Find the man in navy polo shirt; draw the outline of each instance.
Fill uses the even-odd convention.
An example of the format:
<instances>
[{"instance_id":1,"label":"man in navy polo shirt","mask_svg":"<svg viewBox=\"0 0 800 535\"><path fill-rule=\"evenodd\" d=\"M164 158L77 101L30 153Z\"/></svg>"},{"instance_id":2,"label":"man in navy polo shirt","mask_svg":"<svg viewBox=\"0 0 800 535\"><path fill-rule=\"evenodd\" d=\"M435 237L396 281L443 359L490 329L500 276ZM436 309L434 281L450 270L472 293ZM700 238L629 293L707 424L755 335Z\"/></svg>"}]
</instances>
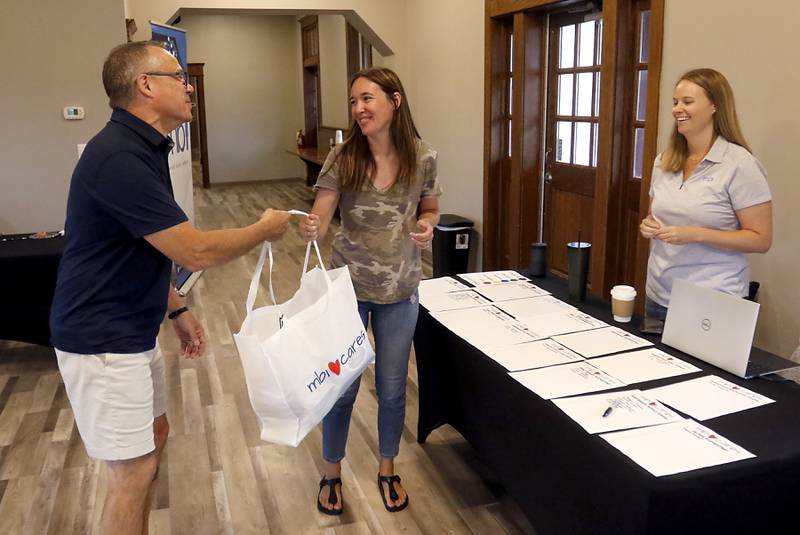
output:
<instances>
[{"instance_id":1,"label":"man in navy polo shirt","mask_svg":"<svg viewBox=\"0 0 800 535\"><path fill-rule=\"evenodd\" d=\"M65 227L65 250L60 264L50 323L59 366L81 436L90 456L107 462L108 489L101 520L102 534L146 534L150 495L168 430L163 360L155 342L161 321L167 312L186 358L198 358L205 348L204 330L169 283L172 261L194 271L218 265L240 256L264 240L279 240L288 227L289 213L267 209L259 220L248 227L203 232L194 228L174 200L167 159L172 143L167 133L192 118L190 96L193 90L177 60L155 42L137 42L118 46L111 51L103 66L103 83L113 111L110 122L87 145L71 179Z\"/></svg>"}]
</instances>

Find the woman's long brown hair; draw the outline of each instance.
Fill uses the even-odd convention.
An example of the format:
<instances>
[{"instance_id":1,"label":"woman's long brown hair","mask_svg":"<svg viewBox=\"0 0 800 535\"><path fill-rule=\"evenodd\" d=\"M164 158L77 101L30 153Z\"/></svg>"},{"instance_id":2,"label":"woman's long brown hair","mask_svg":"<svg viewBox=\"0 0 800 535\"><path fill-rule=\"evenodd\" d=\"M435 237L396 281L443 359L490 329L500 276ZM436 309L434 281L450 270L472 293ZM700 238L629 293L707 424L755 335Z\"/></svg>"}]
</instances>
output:
<instances>
[{"instance_id":1,"label":"woman's long brown hair","mask_svg":"<svg viewBox=\"0 0 800 535\"><path fill-rule=\"evenodd\" d=\"M722 136L729 141L750 150L741 131L736 111L734 97L732 89L726 78L716 70L708 68L702 68L688 71L680 77L678 82L685 80L692 82L701 87L716 109L713 118L714 136ZM683 169L688 155L688 145L685 137L677 131L677 123L673 128L668 145L662 156L660 167L665 171L676 172Z\"/></svg>"},{"instance_id":2,"label":"woman's long brown hair","mask_svg":"<svg viewBox=\"0 0 800 535\"><path fill-rule=\"evenodd\" d=\"M401 95L401 103L393 115L390 130L391 139L399 155L399 166L398 175L394 184L399 184L404 187L410 185L417 171L417 141L420 137L413 121L407 96L400 80L395 72L386 68L369 68L356 73L350 81L350 89L358 78L366 78L379 86L390 101L394 101L394 93ZM370 150L367 138L361 131L357 121L353 118L338 155L331 165L337 164L341 191L361 191L371 178L376 166L375 160ZM324 168L322 174L328 171Z\"/></svg>"}]
</instances>

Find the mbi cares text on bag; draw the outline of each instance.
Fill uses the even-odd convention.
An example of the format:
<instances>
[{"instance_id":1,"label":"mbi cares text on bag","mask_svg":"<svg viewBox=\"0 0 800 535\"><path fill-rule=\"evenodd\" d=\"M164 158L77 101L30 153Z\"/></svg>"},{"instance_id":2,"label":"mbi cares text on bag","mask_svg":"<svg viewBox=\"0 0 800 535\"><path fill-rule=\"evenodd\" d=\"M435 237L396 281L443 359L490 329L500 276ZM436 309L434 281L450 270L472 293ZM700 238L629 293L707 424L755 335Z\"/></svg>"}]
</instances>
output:
<instances>
[{"instance_id":1,"label":"mbi cares text on bag","mask_svg":"<svg viewBox=\"0 0 800 535\"><path fill-rule=\"evenodd\" d=\"M346 351L342 352L340 357L327 363L327 369L323 369L315 373L314 380L307 385L308 391L313 392L327 379L333 374L338 377L341 372L341 366L347 366L350 368L357 368L364 354L356 349L364 343L366 338L366 334L363 330L349 346Z\"/></svg>"}]
</instances>

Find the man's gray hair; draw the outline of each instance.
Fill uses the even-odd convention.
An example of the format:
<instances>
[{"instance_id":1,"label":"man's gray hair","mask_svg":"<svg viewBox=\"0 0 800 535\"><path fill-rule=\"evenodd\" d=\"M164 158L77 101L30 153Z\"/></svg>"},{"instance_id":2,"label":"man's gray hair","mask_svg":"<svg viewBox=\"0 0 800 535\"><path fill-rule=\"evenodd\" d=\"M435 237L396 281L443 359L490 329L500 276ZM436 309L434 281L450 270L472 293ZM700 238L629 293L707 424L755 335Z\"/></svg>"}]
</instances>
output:
<instances>
[{"instance_id":1,"label":"man's gray hair","mask_svg":"<svg viewBox=\"0 0 800 535\"><path fill-rule=\"evenodd\" d=\"M135 79L143 68L148 57L148 47L164 48L161 43L153 41L137 41L116 46L110 52L103 65L102 78L105 91L109 98L109 106L113 108L124 108L130 104L135 94Z\"/></svg>"}]
</instances>

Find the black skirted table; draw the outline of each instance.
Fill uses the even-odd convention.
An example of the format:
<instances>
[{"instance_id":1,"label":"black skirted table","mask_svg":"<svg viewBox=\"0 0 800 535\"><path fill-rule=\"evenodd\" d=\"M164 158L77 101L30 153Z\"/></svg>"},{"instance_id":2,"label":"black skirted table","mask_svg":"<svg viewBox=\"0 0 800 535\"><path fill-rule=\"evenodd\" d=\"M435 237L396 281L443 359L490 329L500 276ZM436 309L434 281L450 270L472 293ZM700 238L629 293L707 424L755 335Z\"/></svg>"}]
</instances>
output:
<instances>
[{"instance_id":1,"label":"black skirted table","mask_svg":"<svg viewBox=\"0 0 800 535\"><path fill-rule=\"evenodd\" d=\"M531 521L539 534L630 534L793 533L796 522L795 506L800 488L800 385L776 377L746 381L659 343L658 337L642 335L635 329L636 323L618 324L612 321L609 304L592 296L578 307L585 313L649 339L659 348L702 368L705 375L713 373L777 401L771 404L701 422L756 455L754 459L656 478L598 436L589 434L550 402L542 399L509 376L505 369L432 318L424 308L420 311L415 340L419 387L419 415L418 440L423 443L432 430L448 423L463 435L484 462L491 467ZM532 281L566 301L566 283L550 277ZM684 380L675 377L628 386L643 390Z\"/></svg>"},{"instance_id":2,"label":"black skirted table","mask_svg":"<svg viewBox=\"0 0 800 535\"><path fill-rule=\"evenodd\" d=\"M27 235L2 235L0 239L0 339L23 341L43 345L50 345L49 315L55 287L58 266L63 249L63 236L38 239L27 239Z\"/></svg>"}]
</instances>

